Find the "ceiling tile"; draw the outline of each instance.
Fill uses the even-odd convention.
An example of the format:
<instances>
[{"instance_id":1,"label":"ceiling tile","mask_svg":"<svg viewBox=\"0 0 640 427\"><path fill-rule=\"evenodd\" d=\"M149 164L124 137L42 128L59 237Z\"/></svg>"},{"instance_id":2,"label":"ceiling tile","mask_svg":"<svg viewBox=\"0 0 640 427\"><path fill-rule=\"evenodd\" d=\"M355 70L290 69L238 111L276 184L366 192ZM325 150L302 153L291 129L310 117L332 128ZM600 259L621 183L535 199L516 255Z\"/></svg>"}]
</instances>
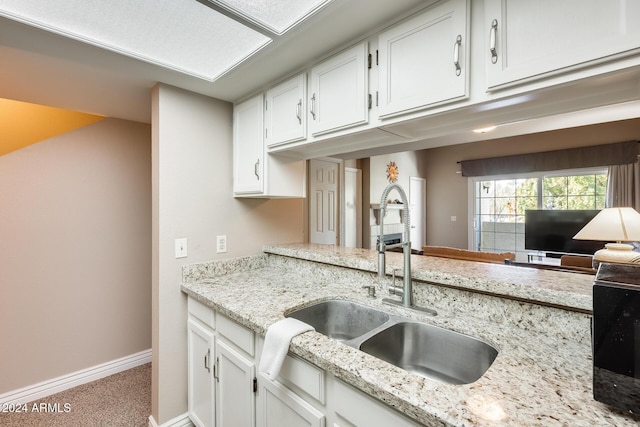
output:
<instances>
[{"instance_id":1,"label":"ceiling tile","mask_svg":"<svg viewBox=\"0 0 640 427\"><path fill-rule=\"evenodd\" d=\"M235 13L244 18L278 35L282 34L312 14L324 5L328 4L332 0L209 0L209 1Z\"/></svg>"},{"instance_id":2,"label":"ceiling tile","mask_svg":"<svg viewBox=\"0 0 640 427\"><path fill-rule=\"evenodd\" d=\"M0 15L152 63L206 80L214 80L268 44L272 39L194 0L113 0L108 2L93 0L59 0L54 2L37 0L0 0Z\"/></svg>"}]
</instances>

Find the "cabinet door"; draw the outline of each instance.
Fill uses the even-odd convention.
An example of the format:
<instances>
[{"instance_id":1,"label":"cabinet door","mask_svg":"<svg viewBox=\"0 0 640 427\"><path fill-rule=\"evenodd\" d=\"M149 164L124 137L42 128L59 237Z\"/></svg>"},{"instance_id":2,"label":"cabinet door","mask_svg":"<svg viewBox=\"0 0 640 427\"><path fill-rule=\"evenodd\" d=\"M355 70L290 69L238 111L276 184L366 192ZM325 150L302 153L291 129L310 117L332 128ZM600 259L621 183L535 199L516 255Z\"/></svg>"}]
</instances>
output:
<instances>
[{"instance_id":1,"label":"cabinet door","mask_svg":"<svg viewBox=\"0 0 640 427\"><path fill-rule=\"evenodd\" d=\"M254 390L255 366L252 362L233 349L222 340L218 339L217 344L216 364L217 368L217 426L255 427L255 405Z\"/></svg>"},{"instance_id":2,"label":"cabinet door","mask_svg":"<svg viewBox=\"0 0 640 427\"><path fill-rule=\"evenodd\" d=\"M559 1L485 0L485 5L487 84L489 89L502 85L582 67L597 62L637 53L640 46L640 26L637 21L640 16L640 1L565 0Z\"/></svg>"},{"instance_id":3,"label":"cabinet door","mask_svg":"<svg viewBox=\"0 0 640 427\"><path fill-rule=\"evenodd\" d=\"M188 324L188 415L195 425L201 427L210 427L214 425L215 419L215 402L213 358L215 352L213 331L209 330L190 318Z\"/></svg>"},{"instance_id":4,"label":"cabinet door","mask_svg":"<svg viewBox=\"0 0 640 427\"><path fill-rule=\"evenodd\" d=\"M259 390L258 427L324 427L325 423L325 416L319 411L280 383L271 381L265 377L261 376Z\"/></svg>"},{"instance_id":5,"label":"cabinet door","mask_svg":"<svg viewBox=\"0 0 640 427\"><path fill-rule=\"evenodd\" d=\"M389 426L398 427L416 427L418 424L406 418L392 409L345 384L336 380L334 386L335 412L333 425L337 427L359 426L376 427L385 427Z\"/></svg>"},{"instance_id":6,"label":"cabinet door","mask_svg":"<svg viewBox=\"0 0 640 427\"><path fill-rule=\"evenodd\" d=\"M469 45L467 41L468 16L467 11L467 0L448 0L437 4L418 15L387 30L379 35L379 79L380 83L378 105L380 118L458 99L467 96L468 66Z\"/></svg>"},{"instance_id":7,"label":"cabinet door","mask_svg":"<svg viewBox=\"0 0 640 427\"><path fill-rule=\"evenodd\" d=\"M259 95L235 106L233 117L233 131L234 193L238 194L255 193L262 193L264 189L264 170L263 113L263 96Z\"/></svg>"},{"instance_id":8,"label":"cabinet door","mask_svg":"<svg viewBox=\"0 0 640 427\"><path fill-rule=\"evenodd\" d=\"M279 85L267 91L265 105L265 143L268 147L272 147L285 143L303 140L306 136L306 75L302 74Z\"/></svg>"},{"instance_id":9,"label":"cabinet door","mask_svg":"<svg viewBox=\"0 0 640 427\"><path fill-rule=\"evenodd\" d=\"M310 71L309 127L312 134L317 135L359 124L368 123L368 92L367 43L361 43L323 62Z\"/></svg>"}]
</instances>

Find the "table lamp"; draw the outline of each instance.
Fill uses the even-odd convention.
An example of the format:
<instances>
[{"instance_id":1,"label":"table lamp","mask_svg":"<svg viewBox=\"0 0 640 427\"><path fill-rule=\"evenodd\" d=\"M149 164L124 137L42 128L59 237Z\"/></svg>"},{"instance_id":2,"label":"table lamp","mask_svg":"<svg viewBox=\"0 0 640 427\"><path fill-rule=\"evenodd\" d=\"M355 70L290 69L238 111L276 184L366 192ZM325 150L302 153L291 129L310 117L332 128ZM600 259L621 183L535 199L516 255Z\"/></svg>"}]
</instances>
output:
<instances>
[{"instance_id":1,"label":"table lamp","mask_svg":"<svg viewBox=\"0 0 640 427\"><path fill-rule=\"evenodd\" d=\"M604 249L598 250L594 255L594 265L600 262L627 263L640 264L640 253L633 251L634 246L622 242L629 242L640 241L640 214L634 209L630 207L617 207L613 208L606 208L602 210L572 238L579 240L614 241L617 243L607 243Z\"/></svg>"}]
</instances>

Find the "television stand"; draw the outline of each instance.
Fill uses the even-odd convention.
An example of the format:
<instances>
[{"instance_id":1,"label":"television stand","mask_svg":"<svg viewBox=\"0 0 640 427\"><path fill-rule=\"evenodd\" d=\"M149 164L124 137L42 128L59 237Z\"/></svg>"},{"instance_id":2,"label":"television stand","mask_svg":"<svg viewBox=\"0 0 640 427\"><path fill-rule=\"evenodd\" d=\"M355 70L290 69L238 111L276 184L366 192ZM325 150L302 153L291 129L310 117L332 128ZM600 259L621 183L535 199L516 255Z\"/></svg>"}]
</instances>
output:
<instances>
[{"instance_id":1,"label":"television stand","mask_svg":"<svg viewBox=\"0 0 640 427\"><path fill-rule=\"evenodd\" d=\"M563 253L550 252L541 251L537 251L533 252L527 252L527 263L541 263L553 265L557 265L561 261L559 261L563 254Z\"/></svg>"}]
</instances>

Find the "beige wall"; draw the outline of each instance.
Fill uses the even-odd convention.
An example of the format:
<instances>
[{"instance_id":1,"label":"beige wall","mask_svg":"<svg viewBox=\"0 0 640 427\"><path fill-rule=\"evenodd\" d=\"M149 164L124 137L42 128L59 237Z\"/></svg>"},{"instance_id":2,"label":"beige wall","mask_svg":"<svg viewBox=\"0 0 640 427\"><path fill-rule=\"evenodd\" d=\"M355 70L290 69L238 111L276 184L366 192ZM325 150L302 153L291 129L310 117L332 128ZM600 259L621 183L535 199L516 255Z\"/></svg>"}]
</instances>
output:
<instances>
[{"instance_id":1,"label":"beige wall","mask_svg":"<svg viewBox=\"0 0 640 427\"><path fill-rule=\"evenodd\" d=\"M232 104L162 85L153 90L152 148L153 178L153 331L152 414L158 425L187 412L187 363L186 296L180 291L181 267L186 264L260 253L264 244L303 241L303 200L256 200L236 199L232 198ZM188 258L179 259L174 258L174 239L183 237L188 239ZM216 235L228 235L228 254L215 254Z\"/></svg>"},{"instance_id":2,"label":"beige wall","mask_svg":"<svg viewBox=\"0 0 640 427\"><path fill-rule=\"evenodd\" d=\"M370 197L371 203L379 203L382 193L389 183L386 172L387 164L392 161L397 165L399 172L397 183L404 189L408 198L409 192L409 177L423 177L422 165L417 152L410 151L370 157ZM397 194L395 192L390 195L395 199Z\"/></svg>"},{"instance_id":3,"label":"beige wall","mask_svg":"<svg viewBox=\"0 0 640 427\"><path fill-rule=\"evenodd\" d=\"M421 164L427 179L427 244L464 248L468 248L468 179L455 172L461 169L457 161L535 152L550 151L559 149L635 140L640 140L640 119L635 119L609 123L494 140L431 149L418 152ZM451 222L451 216L457 216L457 222Z\"/></svg>"},{"instance_id":4,"label":"beige wall","mask_svg":"<svg viewBox=\"0 0 640 427\"><path fill-rule=\"evenodd\" d=\"M0 393L11 391L142 351L151 348L151 194L150 125L114 119L105 120L27 147L0 157L0 362Z\"/></svg>"}]
</instances>

